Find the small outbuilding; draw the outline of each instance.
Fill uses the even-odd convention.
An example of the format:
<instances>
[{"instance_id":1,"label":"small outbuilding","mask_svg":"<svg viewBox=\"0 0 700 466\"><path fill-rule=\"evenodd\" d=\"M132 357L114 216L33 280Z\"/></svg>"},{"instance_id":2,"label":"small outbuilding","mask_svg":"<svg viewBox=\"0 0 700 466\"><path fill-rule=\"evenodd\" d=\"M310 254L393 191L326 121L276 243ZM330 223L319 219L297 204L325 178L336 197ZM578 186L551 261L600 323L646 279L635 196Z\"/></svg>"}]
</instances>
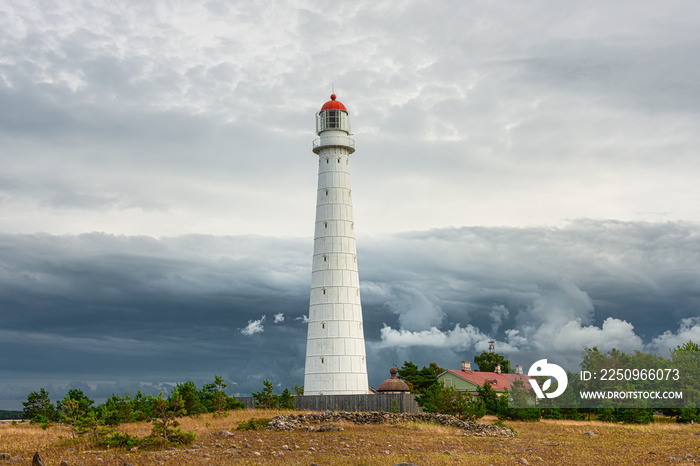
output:
<instances>
[{"instance_id":1,"label":"small outbuilding","mask_svg":"<svg viewBox=\"0 0 700 466\"><path fill-rule=\"evenodd\" d=\"M409 393L410 389L408 385L402 380L397 377L398 370L395 366L390 369L390 378L386 380L379 386L378 391L380 393L392 394L395 393Z\"/></svg>"}]
</instances>

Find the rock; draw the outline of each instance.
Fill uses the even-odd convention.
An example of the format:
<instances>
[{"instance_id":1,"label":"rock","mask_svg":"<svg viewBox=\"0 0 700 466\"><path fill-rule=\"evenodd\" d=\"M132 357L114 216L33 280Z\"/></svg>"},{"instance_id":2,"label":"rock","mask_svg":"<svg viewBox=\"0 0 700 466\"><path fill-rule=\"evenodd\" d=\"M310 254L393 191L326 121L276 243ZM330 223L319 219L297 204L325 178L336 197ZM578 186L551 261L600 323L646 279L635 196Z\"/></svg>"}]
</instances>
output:
<instances>
[{"instance_id":1,"label":"rock","mask_svg":"<svg viewBox=\"0 0 700 466\"><path fill-rule=\"evenodd\" d=\"M64 461L61 461L60 466L69 466L69 464L66 460L62 460Z\"/></svg>"},{"instance_id":2,"label":"rock","mask_svg":"<svg viewBox=\"0 0 700 466\"><path fill-rule=\"evenodd\" d=\"M221 448L223 447L222 444L218 443L217 442L214 446L217 448Z\"/></svg>"},{"instance_id":3,"label":"rock","mask_svg":"<svg viewBox=\"0 0 700 466\"><path fill-rule=\"evenodd\" d=\"M35 453L32 460L32 466L45 466L45 464L39 453L40 452L35 452Z\"/></svg>"},{"instance_id":4,"label":"rock","mask_svg":"<svg viewBox=\"0 0 700 466\"><path fill-rule=\"evenodd\" d=\"M10 463L17 463L22 461L22 459L21 455L18 455L11 458L10 459Z\"/></svg>"},{"instance_id":5,"label":"rock","mask_svg":"<svg viewBox=\"0 0 700 466\"><path fill-rule=\"evenodd\" d=\"M10 454L8 453L0 453L0 459L8 459L10 458Z\"/></svg>"},{"instance_id":6,"label":"rock","mask_svg":"<svg viewBox=\"0 0 700 466\"><path fill-rule=\"evenodd\" d=\"M518 460L520 464L527 465L529 465L529 463L525 458L521 458Z\"/></svg>"},{"instance_id":7,"label":"rock","mask_svg":"<svg viewBox=\"0 0 700 466\"><path fill-rule=\"evenodd\" d=\"M444 453L442 454L447 455L453 455L453 453L447 450L446 450L442 452Z\"/></svg>"},{"instance_id":8,"label":"rock","mask_svg":"<svg viewBox=\"0 0 700 466\"><path fill-rule=\"evenodd\" d=\"M220 438L225 438L230 437L235 435L231 432L226 430L222 430L218 432L217 435Z\"/></svg>"},{"instance_id":9,"label":"rock","mask_svg":"<svg viewBox=\"0 0 700 466\"><path fill-rule=\"evenodd\" d=\"M583 434L584 436L593 437L597 437L598 435L591 431L587 432Z\"/></svg>"},{"instance_id":10,"label":"rock","mask_svg":"<svg viewBox=\"0 0 700 466\"><path fill-rule=\"evenodd\" d=\"M261 456L261 453L256 451L252 454L255 456Z\"/></svg>"},{"instance_id":11,"label":"rock","mask_svg":"<svg viewBox=\"0 0 700 466\"><path fill-rule=\"evenodd\" d=\"M434 413L392 413L370 412L340 412L336 413L326 412L322 413L314 413L283 415L272 418L265 429L281 431L299 430L310 431L326 431L323 426L340 421L344 421L362 425L377 424L389 424L413 422L419 422L432 423L462 429L463 435L488 437L503 436L513 436L518 435L509 429L503 429L497 426L463 421L453 416ZM319 428L310 424L322 424Z\"/></svg>"},{"instance_id":12,"label":"rock","mask_svg":"<svg viewBox=\"0 0 700 466\"><path fill-rule=\"evenodd\" d=\"M289 446L285 444L285 445L282 446L282 449L285 450L289 450Z\"/></svg>"},{"instance_id":13,"label":"rock","mask_svg":"<svg viewBox=\"0 0 700 466\"><path fill-rule=\"evenodd\" d=\"M392 466L419 466L413 463L403 462L402 463L398 463Z\"/></svg>"}]
</instances>

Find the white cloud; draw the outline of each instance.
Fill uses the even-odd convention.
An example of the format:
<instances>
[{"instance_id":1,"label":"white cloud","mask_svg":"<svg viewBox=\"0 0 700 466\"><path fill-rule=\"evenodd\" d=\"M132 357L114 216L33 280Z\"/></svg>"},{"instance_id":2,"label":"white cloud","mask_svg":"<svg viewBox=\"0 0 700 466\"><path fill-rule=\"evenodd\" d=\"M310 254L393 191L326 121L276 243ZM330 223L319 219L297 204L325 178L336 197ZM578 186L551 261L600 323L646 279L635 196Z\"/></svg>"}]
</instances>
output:
<instances>
[{"instance_id":1,"label":"white cloud","mask_svg":"<svg viewBox=\"0 0 700 466\"><path fill-rule=\"evenodd\" d=\"M668 330L653 339L649 346L653 350L663 355L667 355L668 351L686 343L690 340L696 343L700 344L700 316L682 319L676 332Z\"/></svg>"},{"instance_id":2,"label":"white cloud","mask_svg":"<svg viewBox=\"0 0 700 466\"><path fill-rule=\"evenodd\" d=\"M603 322L602 327L591 326L582 326L579 319L557 326L544 325L539 327L527 327L523 330L510 329L505 332L507 337L505 341L496 341L497 348L502 352L517 351L579 351L584 347L597 347L603 351L615 348L625 351L641 350L644 346L640 337L634 333L633 324L617 319L609 318ZM425 347L450 349L456 351L470 349L479 352L487 349L490 337L477 328L471 325L463 327L458 324L451 330L442 331L433 326L429 330L415 331L395 329L385 325L380 331L380 341L377 345L378 348L388 348Z\"/></svg>"},{"instance_id":3,"label":"white cloud","mask_svg":"<svg viewBox=\"0 0 700 466\"><path fill-rule=\"evenodd\" d=\"M241 333L248 336L251 336L257 333L262 333L264 330L263 322L265 321L265 314L260 319L256 320L249 320L248 325L244 328L240 330Z\"/></svg>"},{"instance_id":4,"label":"white cloud","mask_svg":"<svg viewBox=\"0 0 700 466\"><path fill-rule=\"evenodd\" d=\"M434 327L421 331L412 331L401 329L397 330L385 325L380 331L380 342L376 344L378 348L398 347L402 348L414 346L420 346L436 348L448 348L454 350L472 349L483 350L488 349L488 343L491 338L472 325L461 327L458 323L452 330L442 331ZM505 342L498 342L497 346L504 351L517 349Z\"/></svg>"},{"instance_id":5,"label":"white cloud","mask_svg":"<svg viewBox=\"0 0 700 466\"><path fill-rule=\"evenodd\" d=\"M274 315L274 323L276 324L284 322L285 319L284 314L285 313L278 313Z\"/></svg>"}]
</instances>

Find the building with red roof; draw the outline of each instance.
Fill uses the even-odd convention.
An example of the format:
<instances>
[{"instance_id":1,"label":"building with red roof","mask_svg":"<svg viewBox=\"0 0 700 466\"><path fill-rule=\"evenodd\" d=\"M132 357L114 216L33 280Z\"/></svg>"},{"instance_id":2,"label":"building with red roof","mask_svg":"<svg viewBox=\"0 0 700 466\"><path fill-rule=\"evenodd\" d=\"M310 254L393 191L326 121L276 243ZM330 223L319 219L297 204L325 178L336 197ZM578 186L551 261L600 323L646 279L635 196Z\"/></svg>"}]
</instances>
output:
<instances>
[{"instance_id":1,"label":"building with red roof","mask_svg":"<svg viewBox=\"0 0 700 466\"><path fill-rule=\"evenodd\" d=\"M477 387L483 387L487 381L493 390L502 393L509 388L514 380L519 379L523 381L527 389L531 387L529 381L530 377L522 373L522 366L516 365L516 374L507 374L500 372L500 368L498 365L495 372L489 372L473 371L471 368L471 363L467 361L462 361L462 370L447 370L438 375L438 380L445 385L455 387L458 391L468 392L474 396L477 396Z\"/></svg>"}]
</instances>

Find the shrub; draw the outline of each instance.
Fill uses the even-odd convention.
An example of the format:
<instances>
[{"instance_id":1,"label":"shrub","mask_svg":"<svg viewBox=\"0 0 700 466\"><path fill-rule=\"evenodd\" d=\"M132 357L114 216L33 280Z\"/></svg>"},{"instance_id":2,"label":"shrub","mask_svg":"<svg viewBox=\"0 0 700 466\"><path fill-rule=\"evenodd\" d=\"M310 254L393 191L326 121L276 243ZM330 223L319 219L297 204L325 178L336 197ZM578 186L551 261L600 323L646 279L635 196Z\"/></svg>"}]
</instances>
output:
<instances>
[{"instance_id":1,"label":"shrub","mask_svg":"<svg viewBox=\"0 0 700 466\"><path fill-rule=\"evenodd\" d=\"M246 421L242 421L238 423L236 430L239 431L260 430L264 430L267 425L271 420L270 418L262 418L258 419L253 417Z\"/></svg>"}]
</instances>

